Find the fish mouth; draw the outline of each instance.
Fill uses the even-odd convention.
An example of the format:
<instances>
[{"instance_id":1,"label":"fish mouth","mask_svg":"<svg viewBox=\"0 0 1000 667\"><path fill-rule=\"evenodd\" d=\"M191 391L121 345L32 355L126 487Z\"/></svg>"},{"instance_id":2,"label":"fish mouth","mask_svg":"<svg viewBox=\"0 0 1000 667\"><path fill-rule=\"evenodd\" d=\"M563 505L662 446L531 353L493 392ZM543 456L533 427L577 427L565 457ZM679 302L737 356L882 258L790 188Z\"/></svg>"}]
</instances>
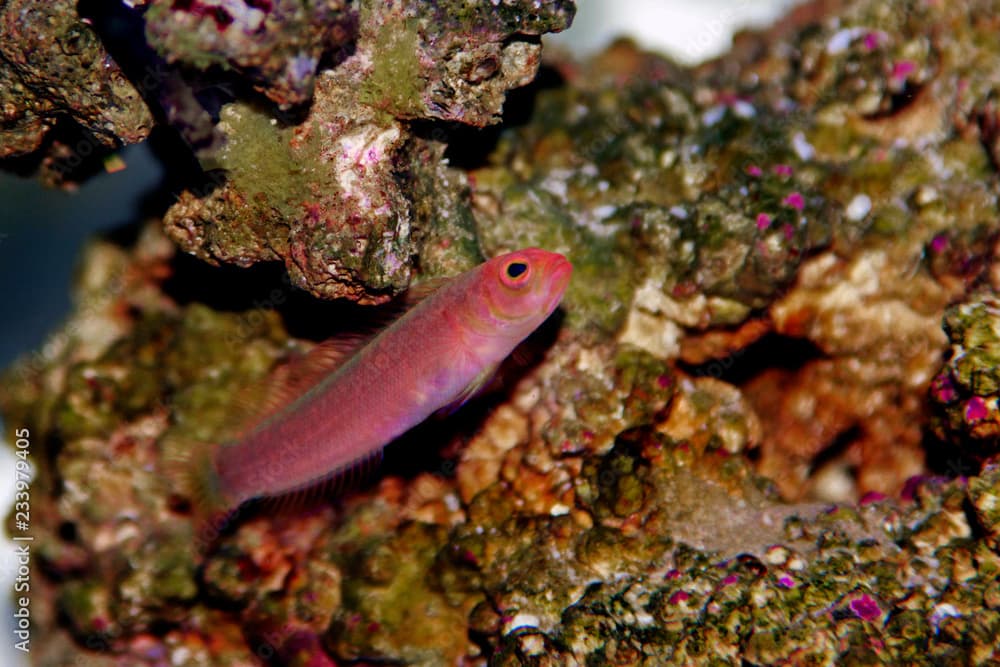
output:
<instances>
[{"instance_id":1,"label":"fish mouth","mask_svg":"<svg viewBox=\"0 0 1000 667\"><path fill-rule=\"evenodd\" d=\"M566 258L561 255L557 255L553 258L550 270L550 277L548 293L548 302L547 311L550 313L556 309L561 301L570 280L573 269L572 265Z\"/></svg>"},{"instance_id":2,"label":"fish mouth","mask_svg":"<svg viewBox=\"0 0 1000 667\"><path fill-rule=\"evenodd\" d=\"M569 282L572 274L573 268L572 264L563 255L556 255L553 261L552 274L552 281L555 293L561 297Z\"/></svg>"}]
</instances>

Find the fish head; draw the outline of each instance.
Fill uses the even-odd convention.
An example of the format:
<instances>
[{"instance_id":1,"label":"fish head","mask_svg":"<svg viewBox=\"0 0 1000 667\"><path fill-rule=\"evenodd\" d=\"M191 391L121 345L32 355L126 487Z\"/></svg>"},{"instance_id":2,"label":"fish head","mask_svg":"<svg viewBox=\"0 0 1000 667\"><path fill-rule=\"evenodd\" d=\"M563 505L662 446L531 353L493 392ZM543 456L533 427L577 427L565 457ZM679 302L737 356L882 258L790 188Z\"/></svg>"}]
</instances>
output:
<instances>
[{"instance_id":1,"label":"fish head","mask_svg":"<svg viewBox=\"0 0 1000 667\"><path fill-rule=\"evenodd\" d=\"M572 272L572 265L563 255L536 248L526 248L495 257L484 264L481 276L486 318L490 321L490 325L519 337L525 337L542 323L557 307L569 282Z\"/></svg>"}]
</instances>

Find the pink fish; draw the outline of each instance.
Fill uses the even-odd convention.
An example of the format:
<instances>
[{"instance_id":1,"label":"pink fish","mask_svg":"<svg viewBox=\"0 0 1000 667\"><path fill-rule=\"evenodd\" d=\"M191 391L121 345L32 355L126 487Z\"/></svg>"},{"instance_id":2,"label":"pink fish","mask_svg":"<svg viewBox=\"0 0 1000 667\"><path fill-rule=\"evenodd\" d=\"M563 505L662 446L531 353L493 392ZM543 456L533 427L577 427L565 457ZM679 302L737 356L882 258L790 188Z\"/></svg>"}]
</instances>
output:
<instances>
[{"instance_id":1,"label":"pink fish","mask_svg":"<svg viewBox=\"0 0 1000 667\"><path fill-rule=\"evenodd\" d=\"M498 256L452 279L418 303L349 358L332 367L328 360L336 345L321 346L304 360L320 372L308 389L277 380L270 414L234 441L206 447L186 456L181 477L200 510L210 514L233 508L252 498L280 495L311 487L377 455L383 446L442 408L463 403L488 381L499 364L552 313L560 301L573 269L563 255L530 248Z\"/></svg>"}]
</instances>

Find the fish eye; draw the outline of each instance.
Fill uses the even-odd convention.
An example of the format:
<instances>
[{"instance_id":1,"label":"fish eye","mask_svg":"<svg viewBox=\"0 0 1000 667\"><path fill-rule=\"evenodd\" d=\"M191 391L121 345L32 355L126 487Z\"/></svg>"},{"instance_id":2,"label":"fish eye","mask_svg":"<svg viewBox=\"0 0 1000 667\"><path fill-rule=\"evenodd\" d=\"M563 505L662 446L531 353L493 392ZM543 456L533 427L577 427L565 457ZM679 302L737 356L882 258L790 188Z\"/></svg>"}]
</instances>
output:
<instances>
[{"instance_id":1,"label":"fish eye","mask_svg":"<svg viewBox=\"0 0 1000 667\"><path fill-rule=\"evenodd\" d=\"M519 289L527 285L531 272L531 265L522 257L514 257L509 260L502 266L499 277L502 284L508 288L515 289Z\"/></svg>"},{"instance_id":2,"label":"fish eye","mask_svg":"<svg viewBox=\"0 0 1000 667\"><path fill-rule=\"evenodd\" d=\"M519 261L511 261L506 268L506 276L512 279L517 279L528 271L528 266L525 262Z\"/></svg>"}]
</instances>

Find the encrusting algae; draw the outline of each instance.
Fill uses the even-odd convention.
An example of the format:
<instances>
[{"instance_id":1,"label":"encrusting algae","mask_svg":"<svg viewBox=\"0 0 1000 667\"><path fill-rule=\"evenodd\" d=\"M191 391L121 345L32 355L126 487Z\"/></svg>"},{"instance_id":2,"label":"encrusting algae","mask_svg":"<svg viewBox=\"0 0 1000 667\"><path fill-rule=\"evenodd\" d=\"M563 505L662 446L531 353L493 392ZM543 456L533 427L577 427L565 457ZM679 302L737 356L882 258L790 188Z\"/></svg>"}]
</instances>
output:
<instances>
[{"instance_id":1,"label":"encrusting algae","mask_svg":"<svg viewBox=\"0 0 1000 667\"><path fill-rule=\"evenodd\" d=\"M229 141L198 153L214 187L186 189L162 221L145 226L129 248L98 240L85 252L73 316L43 349L12 366L0 387L5 424L34 433L32 623L45 640L31 655L39 665L202 665L390 663L416 665L991 665L1000 661L1000 467L997 456L995 367L998 220L997 82L996 0L941 3L845 0L807 4L771 30L739 35L729 56L690 70L621 41L588 63L554 62L537 85L507 99L511 122L495 145L434 119L482 125L496 119L505 90L535 74L541 31L565 28L574 11L568 2L443 3L326 4L346 33L317 30L318 3L254 2L225 26L205 10L217 2L156 3L150 38L169 60L197 67L207 52L282 108L312 93L314 104L300 116L244 96L221 105L210 129ZM191 497L167 476L174 442L224 443L243 390L279 378L322 339L358 327L368 308L324 304L316 295L376 304L436 276L460 275L487 259L527 246L563 254L575 268L557 314L528 338L529 361L497 391L402 435L366 485L285 514L249 504L209 541L199 535ZM306 76L287 77L290 52L312 57L321 41L346 47ZM6 146L21 146L41 131L27 109L2 131ZM216 263L284 262L288 281L265 269L212 268L177 253L173 244ZM256 12L269 16L258 42L247 29ZM171 23L200 26L195 35L171 35ZM351 400L377 404L384 384ZM31 77L1 60L0 77ZM86 109L67 98L64 112L87 119Z\"/></svg>"}]
</instances>

